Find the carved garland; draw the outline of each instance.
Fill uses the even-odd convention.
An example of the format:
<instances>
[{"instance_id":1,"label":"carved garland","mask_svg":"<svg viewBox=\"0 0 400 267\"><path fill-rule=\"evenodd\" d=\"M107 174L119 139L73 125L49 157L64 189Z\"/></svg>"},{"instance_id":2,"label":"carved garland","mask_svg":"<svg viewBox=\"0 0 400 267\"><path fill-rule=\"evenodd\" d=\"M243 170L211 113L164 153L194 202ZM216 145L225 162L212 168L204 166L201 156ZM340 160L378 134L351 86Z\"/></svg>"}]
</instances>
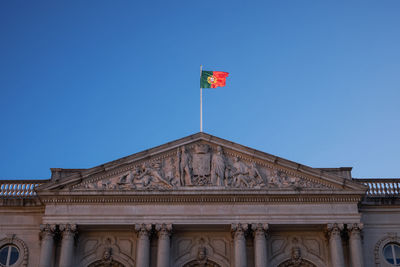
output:
<instances>
[{"instance_id":1,"label":"carved garland","mask_svg":"<svg viewBox=\"0 0 400 267\"><path fill-rule=\"evenodd\" d=\"M0 248L6 245L13 245L17 247L20 255L17 261L14 265L16 266L20 266L27 267L28 265L28 261L29 253L28 248L24 241L20 240L22 239L17 238L15 234L14 234L10 237L4 238L0 240ZM4 265L0 263L0 266L3 267Z\"/></svg>"},{"instance_id":2,"label":"carved garland","mask_svg":"<svg viewBox=\"0 0 400 267\"><path fill-rule=\"evenodd\" d=\"M388 244L389 243L395 243L400 244L400 237L397 236L397 233L387 233L386 236L379 240L376 244L374 250L375 260L375 264L377 267L381 266L381 259L383 259L382 251L383 251L384 246Z\"/></svg>"}]
</instances>

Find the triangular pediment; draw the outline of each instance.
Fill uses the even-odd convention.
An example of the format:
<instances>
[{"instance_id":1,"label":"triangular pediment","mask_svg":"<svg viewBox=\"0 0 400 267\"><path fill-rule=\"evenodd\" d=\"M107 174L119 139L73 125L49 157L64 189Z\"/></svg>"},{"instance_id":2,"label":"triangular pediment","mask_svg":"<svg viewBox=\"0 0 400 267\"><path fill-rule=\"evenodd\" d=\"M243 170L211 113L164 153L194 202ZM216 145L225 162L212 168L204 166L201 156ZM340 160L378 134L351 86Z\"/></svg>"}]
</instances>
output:
<instances>
[{"instance_id":1,"label":"triangular pediment","mask_svg":"<svg viewBox=\"0 0 400 267\"><path fill-rule=\"evenodd\" d=\"M321 169L312 168L222 139L203 133L198 133L136 154L89 169L80 169L57 175L51 182L40 187L39 191L65 190L81 192L90 191L148 191L189 190L203 189L208 190L233 190L300 191L308 190L321 191L334 191L343 190L364 192L365 187L349 179L328 173Z\"/></svg>"}]
</instances>

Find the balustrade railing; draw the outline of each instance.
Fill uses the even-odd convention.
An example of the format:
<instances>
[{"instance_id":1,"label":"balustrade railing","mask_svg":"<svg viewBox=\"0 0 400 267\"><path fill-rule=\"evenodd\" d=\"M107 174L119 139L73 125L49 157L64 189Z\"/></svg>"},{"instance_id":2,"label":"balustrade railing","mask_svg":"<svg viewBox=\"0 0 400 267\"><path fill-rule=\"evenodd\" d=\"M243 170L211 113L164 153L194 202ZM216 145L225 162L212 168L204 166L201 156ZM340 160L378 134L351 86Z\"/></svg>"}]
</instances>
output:
<instances>
[{"instance_id":1,"label":"balustrade railing","mask_svg":"<svg viewBox=\"0 0 400 267\"><path fill-rule=\"evenodd\" d=\"M45 182L44 180L0 180L0 198L15 197L22 197L22 198L35 196L36 195L35 188Z\"/></svg>"},{"instance_id":2,"label":"balustrade railing","mask_svg":"<svg viewBox=\"0 0 400 267\"><path fill-rule=\"evenodd\" d=\"M367 196L370 197L385 197L387 196L400 197L400 179L378 179L374 178L376 179L354 179L354 180L362 183L368 186L369 188L367 192Z\"/></svg>"}]
</instances>

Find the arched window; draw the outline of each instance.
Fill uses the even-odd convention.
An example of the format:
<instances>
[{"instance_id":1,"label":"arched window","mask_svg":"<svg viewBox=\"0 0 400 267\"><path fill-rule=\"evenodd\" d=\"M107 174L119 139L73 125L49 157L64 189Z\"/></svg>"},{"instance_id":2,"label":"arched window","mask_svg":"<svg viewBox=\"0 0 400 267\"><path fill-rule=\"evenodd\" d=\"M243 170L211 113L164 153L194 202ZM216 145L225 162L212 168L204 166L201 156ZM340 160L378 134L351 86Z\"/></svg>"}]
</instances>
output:
<instances>
[{"instance_id":1,"label":"arched window","mask_svg":"<svg viewBox=\"0 0 400 267\"><path fill-rule=\"evenodd\" d=\"M400 266L400 245L396 243L390 243L386 245L385 246L383 249L383 254L385 259L388 263L393 265L396 266Z\"/></svg>"}]
</instances>

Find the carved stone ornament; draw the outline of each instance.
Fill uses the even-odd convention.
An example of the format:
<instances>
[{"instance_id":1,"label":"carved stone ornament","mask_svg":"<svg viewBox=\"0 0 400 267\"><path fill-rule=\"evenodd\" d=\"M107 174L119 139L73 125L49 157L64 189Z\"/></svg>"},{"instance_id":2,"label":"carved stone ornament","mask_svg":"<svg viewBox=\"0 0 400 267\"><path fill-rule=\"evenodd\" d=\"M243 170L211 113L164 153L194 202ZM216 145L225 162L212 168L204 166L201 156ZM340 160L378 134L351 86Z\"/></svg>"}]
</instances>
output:
<instances>
[{"instance_id":1,"label":"carved stone ornament","mask_svg":"<svg viewBox=\"0 0 400 267\"><path fill-rule=\"evenodd\" d=\"M341 232L344 228L344 224L338 223L329 223L331 224L327 224L327 233L330 238L334 238L339 237L340 239Z\"/></svg>"},{"instance_id":2,"label":"carved stone ornament","mask_svg":"<svg viewBox=\"0 0 400 267\"><path fill-rule=\"evenodd\" d=\"M202 246L198 248L198 251L196 260L194 260L184 265L184 267L219 267L221 266L208 259L207 252L206 248Z\"/></svg>"},{"instance_id":3,"label":"carved stone ornament","mask_svg":"<svg viewBox=\"0 0 400 267\"><path fill-rule=\"evenodd\" d=\"M250 225L253 232L254 239L265 238L267 232L269 228L269 225L266 223L254 223Z\"/></svg>"},{"instance_id":4,"label":"carved stone ornament","mask_svg":"<svg viewBox=\"0 0 400 267\"><path fill-rule=\"evenodd\" d=\"M280 264L278 267L315 267L315 265L308 261L303 259L301 255L301 249L298 247L292 247L291 254L291 259L288 260Z\"/></svg>"},{"instance_id":5,"label":"carved stone ornament","mask_svg":"<svg viewBox=\"0 0 400 267\"><path fill-rule=\"evenodd\" d=\"M249 225L246 223L234 223L236 224L231 224L231 233L234 239L245 239L245 237L247 233L248 227Z\"/></svg>"},{"instance_id":6,"label":"carved stone ornament","mask_svg":"<svg viewBox=\"0 0 400 267\"><path fill-rule=\"evenodd\" d=\"M298 177L282 169L277 169L271 165L269 166L254 161L254 159L247 159L241 155L234 153L224 151L223 147L219 146L213 147L207 144L200 143L198 144L178 147L177 149L162 156L155 157L145 161L128 166L124 171L108 176L88 179L81 184L73 188L101 190L165 190L183 187L199 187L208 186L230 188L241 188L270 189L279 188L297 190L304 188L327 188L332 189L332 187L309 180L305 178Z\"/></svg>"},{"instance_id":7,"label":"carved stone ornament","mask_svg":"<svg viewBox=\"0 0 400 267\"><path fill-rule=\"evenodd\" d=\"M104 250L102 259L91 264L87 267L123 267L125 266L118 262L113 260L112 252L112 248L110 247L108 247Z\"/></svg>"},{"instance_id":8,"label":"carved stone ornament","mask_svg":"<svg viewBox=\"0 0 400 267\"><path fill-rule=\"evenodd\" d=\"M156 232L157 230L158 238L160 239L164 239L169 238L172 232L172 224L156 224L155 227Z\"/></svg>"},{"instance_id":9,"label":"carved stone ornament","mask_svg":"<svg viewBox=\"0 0 400 267\"><path fill-rule=\"evenodd\" d=\"M143 238L147 240L149 237L151 233L152 229L152 224L136 224L135 227L135 231L137 232L138 236L139 239L143 239Z\"/></svg>"}]
</instances>

